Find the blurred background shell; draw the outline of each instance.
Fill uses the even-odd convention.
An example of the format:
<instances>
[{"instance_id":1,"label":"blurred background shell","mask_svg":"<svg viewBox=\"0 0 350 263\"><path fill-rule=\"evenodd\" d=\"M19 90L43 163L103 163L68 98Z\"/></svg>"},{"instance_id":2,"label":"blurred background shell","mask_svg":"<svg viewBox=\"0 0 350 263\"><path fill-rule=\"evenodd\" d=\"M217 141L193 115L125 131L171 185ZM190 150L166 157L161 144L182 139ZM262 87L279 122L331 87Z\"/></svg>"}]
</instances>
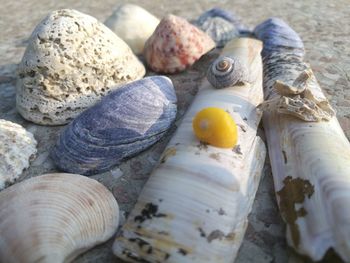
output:
<instances>
[{"instance_id":1,"label":"blurred background shell","mask_svg":"<svg viewBox=\"0 0 350 263\"><path fill-rule=\"evenodd\" d=\"M152 76L128 84L109 94L98 103L81 114L64 130L51 153L52 159L59 168L64 171L88 175L104 172L119 163L123 159L134 155L149 147L163 137L175 119L177 110L176 101L176 96L171 79L161 76Z\"/></svg>"},{"instance_id":2,"label":"blurred background shell","mask_svg":"<svg viewBox=\"0 0 350 263\"><path fill-rule=\"evenodd\" d=\"M135 54L142 54L144 47L144 45L147 40L152 34L160 21L159 19L150 13L146 10L139 6L131 4L123 4L118 7L113 13L105 22L105 25L111 29L115 33L127 43Z\"/></svg>"},{"instance_id":3,"label":"blurred background shell","mask_svg":"<svg viewBox=\"0 0 350 263\"><path fill-rule=\"evenodd\" d=\"M181 72L196 62L201 57L215 47L215 42L205 33L184 19L173 15L168 15L164 18L163 18L153 34L147 41L145 45L144 53L147 63L152 70L156 72L171 73Z\"/></svg>"},{"instance_id":4,"label":"blurred background shell","mask_svg":"<svg viewBox=\"0 0 350 263\"><path fill-rule=\"evenodd\" d=\"M77 174L47 174L23 181L0 192L0 262L13 263L23 262L30 263L38 262L49 263L55 263L70 262L77 256L90 248L107 240L114 234L117 229L119 217L119 208L114 196L103 185L96 181Z\"/></svg>"},{"instance_id":5,"label":"blurred background shell","mask_svg":"<svg viewBox=\"0 0 350 263\"><path fill-rule=\"evenodd\" d=\"M37 143L32 133L28 132L20 125L6 120L0 119L0 190L4 188L9 184L14 183L16 179L18 179L21 174L23 170L29 167L30 161L34 159L37 151L36 147Z\"/></svg>"},{"instance_id":6,"label":"blurred background shell","mask_svg":"<svg viewBox=\"0 0 350 263\"><path fill-rule=\"evenodd\" d=\"M234 38L240 35L240 32L244 32L248 30L241 22L239 18L234 14L228 11L224 10L220 8L214 8L205 12L201 15L195 20L194 19L193 24L208 34L216 43L216 47L223 47L228 42Z\"/></svg>"},{"instance_id":7,"label":"blurred background shell","mask_svg":"<svg viewBox=\"0 0 350 263\"><path fill-rule=\"evenodd\" d=\"M61 125L67 123L88 107L92 105L107 93L121 85L143 77L145 73L145 69L143 65L132 52L128 45L103 24L92 17L74 10L64 9L51 12L48 16L37 25L30 38L29 42L18 69L17 91L16 104L18 112L26 119L35 123L45 125Z\"/></svg>"}]
</instances>

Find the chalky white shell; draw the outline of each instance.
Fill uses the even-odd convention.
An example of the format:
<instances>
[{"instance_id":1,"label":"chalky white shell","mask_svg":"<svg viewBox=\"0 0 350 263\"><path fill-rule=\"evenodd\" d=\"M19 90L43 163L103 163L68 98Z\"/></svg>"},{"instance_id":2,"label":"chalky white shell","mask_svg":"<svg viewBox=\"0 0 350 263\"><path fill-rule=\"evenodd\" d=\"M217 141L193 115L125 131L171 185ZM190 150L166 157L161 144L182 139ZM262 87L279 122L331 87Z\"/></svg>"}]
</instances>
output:
<instances>
[{"instance_id":1,"label":"chalky white shell","mask_svg":"<svg viewBox=\"0 0 350 263\"><path fill-rule=\"evenodd\" d=\"M19 177L23 170L29 167L30 160L34 157L37 151L36 147L37 143L32 134L24 129L23 127L18 124L8 121L0 119L0 190L6 187L6 184L11 184Z\"/></svg>"},{"instance_id":2,"label":"chalky white shell","mask_svg":"<svg viewBox=\"0 0 350 263\"><path fill-rule=\"evenodd\" d=\"M45 263L55 263L70 262L78 255L92 247L109 239L117 229L119 216L118 205L113 195L103 185L92 179L77 174L48 174L26 180L10 187L0 193L0 262L13 263L23 262L28 263L40 262Z\"/></svg>"},{"instance_id":3,"label":"chalky white shell","mask_svg":"<svg viewBox=\"0 0 350 263\"><path fill-rule=\"evenodd\" d=\"M125 4L119 6L113 13L105 22L105 25L108 27L127 43L135 54L141 54L143 51L145 43L152 34L160 21L159 19L141 7L136 5L130 4Z\"/></svg>"},{"instance_id":4,"label":"chalky white shell","mask_svg":"<svg viewBox=\"0 0 350 263\"><path fill-rule=\"evenodd\" d=\"M244 65L248 65L249 71L253 73L255 81L238 86L233 86L223 89L215 89L205 80L200 88L197 95L167 147L158 167L154 170L140 195L139 199L122 229L113 246L113 252L119 257L130 262L202 263L206 262L225 263L232 263L241 244L248 223L247 216L251 210L265 158L266 150L263 142L257 135L257 128L262 114L255 107L263 101L262 82L262 66L260 53L262 48L262 43L256 39L241 38L233 42L231 54L239 59ZM227 149L201 144L194 134L192 127L192 121L197 112L206 107L219 107L229 112L239 126L238 135L238 146L233 149Z\"/></svg>"},{"instance_id":5,"label":"chalky white shell","mask_svg":"<svg viewBox=\"0 0 350 263\"><path fill-rule=\"evenodd\" d=\"M17 86L17 110L26 119L39 124L48 125L59 125L67 123L88 107L92 105L111 90L115 89L119 85L142 78L145 73L145 68L132 52L128 45L104 25L92 17L74 10L64 9L51 12L35 29L30 37L28 45L19 67Z\"/></svg>"}]
</instances>

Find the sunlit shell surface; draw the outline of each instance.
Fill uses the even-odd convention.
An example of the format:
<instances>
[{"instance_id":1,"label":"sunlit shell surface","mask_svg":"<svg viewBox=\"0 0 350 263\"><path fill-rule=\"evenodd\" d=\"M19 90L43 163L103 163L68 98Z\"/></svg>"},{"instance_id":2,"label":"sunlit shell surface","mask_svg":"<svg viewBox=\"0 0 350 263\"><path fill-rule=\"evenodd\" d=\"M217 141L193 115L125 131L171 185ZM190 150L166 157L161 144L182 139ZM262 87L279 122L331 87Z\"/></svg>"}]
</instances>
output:
<instances>
[{"instance_id":1,"label":"sunlit shell surface","mask_svg":"<svg viewBox=\"0 0 350 263\"><path fill-rule=\"evenodd\" d=\"M197 19L193 23L209 35L216 43L217 47L223 47L226 43L239 35L241 30L246 30L246 27L241 23L239 18L234 14L222 9L218 8L214 8L205 12Z\"/></svg>"},{"instance_id":2,"label":"sunlit shell surface","mask_svg":"<svg viewBox=\"0 0 350 263\"><path fill-rule=\"evenodd\" d=\"M142 54L144 47L144 45L147 40L152 34L159 23L161 21L146 10L139 6L131 4L123 4L118 7L113 13L105 22L105 25L111 29L114 32L128 44L135 54Z\"/></svg>"},{"instance_id":3,"label":"sunlit shell surface","mask_svg":"<svg viewBox=\"0 0 350 263\"><path fill-rule=\"evenodd\" d=\"M257 135L257 130L262 113L255 108L263 101L261 52L262 42L251 38L242 38L234 41L231 55L249 66L249 71L254 72L254 82L222 89L214 89L207 81L203 81L196 96L166 148L157 168L151 174L126 222L121 229L113 245L113 253L127 262L168 263L233 263L242 242L248 222L247 218L252 206L265 159L266 150L263 142ZM193 132L193 121L198 112L209 107L218 107L235 120L237 127L237 146L230 148L220 148L200 142ZM219 133L229 130L225 124ZM219 116L215 110L214 118Z\"/></svg>"},{"instance_id":4,"label":"sunlit shell surface","mask_svg":"<svg viewBox=\"0 0 350 263\"><path fill-rule=\"evenodd\" d=\"M52 159L61 170L71 172L87 175L103 172L118 164L123 159L132 156L147 148L159 140L167 131L176 117L177 108L176 103L177 100L173 85L169 78L161 76L152 76L128 84L109 94L98 103L81 114L64 130L51 153Z\"/></svg>"},{"instance_id":5,"label":"sunlit shell surface","mask_svg":"<svg viewBox=\"0 0 350 263\"><path fill-rule=\"evenodd\" d=\"M0 120L0 190L6 187L6 185L14 182L19 177L23 170L29 167L30 161L34 158L37 151L36 147L37 143L32 134L24 129L23 127L15 123L1 119Z\"/></svg>"},{"instance_id":6,"label":"sunlit shell surface","mask_svg":"<svg viewBox=\"0 0 350 263\"><path fill-rule=\"evenodd\" d=\"M73 174L48 174L26 180L10 187L0 193L0 262L9 263L32 263L36 262L49 263L55 263L70 262L77 256L90 248L107 240L114 234L117 229L119 217L119 208L114 196L100 183L84 176Z\"/></svg>"},{"instance_id":7,"label":"sunlit shell surface","mask_svg":"<svg viewBox=\"0 0 350 263\"><path fill-rule=\"evenodd\" d=\"M329 120L300 118L301 111L295 112L295 106L306 106L308 100L319 106L319 110L326 111L330 109L328 102L309 66L304 62L302 43L296 32L280 19L272 18L255 27L255 33L264 43L263 59L264 65L264 89L266 102L282 98L297 101L298 105L289 105L286 112L280 113L280 108L276 108L272 111L264 112L263 123L269 149L269 153L276 194L281 214L287 225L287 241L296 251L309 257L315 261L320 261L331 247L345 262L350 262L350 144L343 132L336 117L331 115ZM317 117L317 111L310 117Z\"/></svg>"},{"instance_id":8,"label":"sunlit shell surface","mask_svg":"<svg viewBox=\"0 0 350 263\"><path fill-rule=\"evenodd\" d=\"M202 56L215 47L215 42L205 33L182 18L173 15L169 15L161 20L155 31L145 44L144 54L148 65L154 72L170 73L174 73L182 71L193 64Z\"/></svg>"},{"instance_id":9,"label":"sunlit shell surface","mask_svg":"<svg viewBox=\"0 0 350 263\"><path fill-rule=\"evenodd\" d=\"M120 85L142 78L145 73L145 67L132 52L128 45L108 28L93 17L71 9L64 9L51 12L43 21L37 25L28 41L28 45L18 68L18 75L16 97L16 106L19 113L27 120L44 125L61 125L69 122L85 109L96 103L99 99Z\"/></svg>"}]
</instances>

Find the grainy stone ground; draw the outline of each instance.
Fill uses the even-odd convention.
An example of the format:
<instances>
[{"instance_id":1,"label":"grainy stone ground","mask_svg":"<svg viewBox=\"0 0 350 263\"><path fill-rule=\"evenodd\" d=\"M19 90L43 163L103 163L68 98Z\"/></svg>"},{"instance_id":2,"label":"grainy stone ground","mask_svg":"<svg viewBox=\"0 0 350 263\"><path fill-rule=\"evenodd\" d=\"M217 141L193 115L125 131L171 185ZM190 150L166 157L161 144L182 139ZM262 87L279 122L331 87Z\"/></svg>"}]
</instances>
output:
<instances>
[{"instance_id":1,"label":"grainy stone ground","mask_svg":"<svg viewBox=\"0 0 350 263\"><path fill-rule=\"evenodd\" d=\"M28 0L14 1L0 0L0 117L21 124L34 134L38 142L38 156L29 169L23 173L22 180L45 173L56 171L48 156L48 152L63 127L45 127L32 124L21 118L15 108L15 82L17 65L20 61L26 46L27 40L37 23L45 17L50 11L62 8L73 8L93 16L102 21L110 15L114 7L125 2L139 4L159 17L169 13L192 19L213 6L218 6L232 11L241 16L250 27L271 16L283 17L301 36L306 48L306 59L311 65L320 83L331 103L338 112L338 117L345 132L350 138L350 48L348 40L350 29L350 15L348 0L326 1L290 1L272 0L264 1L252 0L246 1L230 0L214 1L206 0L202 1L170 0L118 1L108 0L92 1L60 0ZM237 263L261 262L309 262L308 260L295 254L287 245L284 237L285 226L279 214L275 199L270 166L267 159L261 182L249 220L249 224L242 247L236 260ZM108 172L91 177L101 182L111 190L120 204L122 218L121 224L136 201L138 195L164 148L174 129L168 135L168 136L148 150ZM207 65L218 55L214 52L206 56L186 72L171 76L176 88L179 101L179 119L182 116L197 90L200 81L204 76ZM75 262L83 263L92 262L121 262L111 254L111 240L105 244L95 248L78 258ZM329 258L326 262L335 262L335 258Z\"/></svg>"}]
</instances>

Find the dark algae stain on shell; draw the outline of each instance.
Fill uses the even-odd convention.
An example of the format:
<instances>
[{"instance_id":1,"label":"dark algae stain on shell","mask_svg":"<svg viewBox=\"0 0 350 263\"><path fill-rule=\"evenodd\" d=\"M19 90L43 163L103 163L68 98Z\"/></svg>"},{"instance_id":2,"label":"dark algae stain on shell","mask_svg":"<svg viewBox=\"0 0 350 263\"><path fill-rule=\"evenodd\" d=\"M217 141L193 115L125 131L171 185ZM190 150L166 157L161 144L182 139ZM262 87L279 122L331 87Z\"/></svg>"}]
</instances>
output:
<instances>
[{"instance_id":1,"label":"dark algae stain on shell","mask_svg":"<svg viewBox=\"0 0 350 263\"><path fill-rule=\"evenodd\" d=\"M292 178L290 175L283 180L284 186L281 190L277 192L277 193L280 198L280 209L283 216L285 220L290 226L291 234L294 245L298 246L300 242L300 235L298 225L295 223L298 217L304 217L307 213L304 207L296 208L296 204L302 204L306 197L310 199L314 192L314 186L307 180L299 178Z\"/></svg>"},{"instance_id":2,"label":"dark algae stain on shell","mask_svg":"<svg viewBox=\"0 0 350 263\"><path fill-rule=\"evenodd\" d=\"M51 156L56 165L62 170L86 175L90 175L103 172L118 164L124 159L132 156L144 150L159 140L167 131L175 119L177 110L177 100L173 85L169 78L161 76L152 76L125 85L112 92L92 107L82 113L71 123L65 129L58 140L51 153Z\"/></svg>"}]
</instances>

